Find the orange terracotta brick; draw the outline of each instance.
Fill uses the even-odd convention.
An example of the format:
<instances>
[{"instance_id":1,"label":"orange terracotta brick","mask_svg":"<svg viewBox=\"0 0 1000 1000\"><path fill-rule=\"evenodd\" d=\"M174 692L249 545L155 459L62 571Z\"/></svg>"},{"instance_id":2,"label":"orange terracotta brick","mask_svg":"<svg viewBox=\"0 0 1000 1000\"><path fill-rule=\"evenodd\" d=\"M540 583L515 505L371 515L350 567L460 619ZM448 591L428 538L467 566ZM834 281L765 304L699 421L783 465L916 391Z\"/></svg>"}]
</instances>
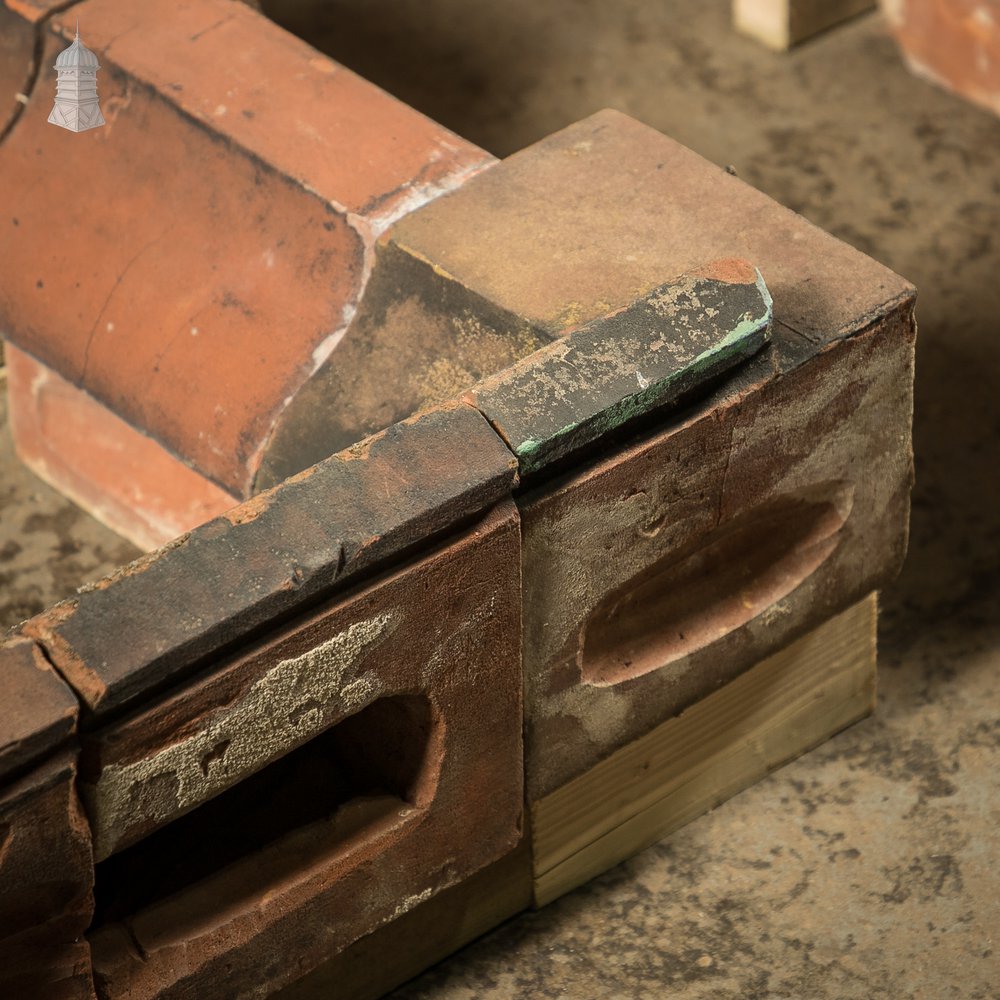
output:
<instances>
[{"instance_id":1,"label":"orange terracotta brick","mask_svg":"<svg viewBox=\"0 0 1000 1000\"><path fill-rule=\"evenodd\" d=\"M247 496L275 420L316 368L335 353L367 279L374 240L394 219L460 184L493 159L328 59L242 3L220 0L194 2L91 0L45 22L43 67L49 67L71 38L79 15L82 39L102 61L97 82L106 125L79 135L46 124L52 101L52 72L46 68L14 130L0 148L0 216L7 259L17 260L0 289L0 322L11 340L233 494Z\"/></svg>"},{"instance_id":2,"label":"orange terracotta brick","mask_svg":"<svg viewBox=\"0 0 1000 1000\"><path fill-rule=\"evenodd\" d=\"M134 428L95 399L19 349L8 346L7 357L11 428L18 455L36 474L97 518L145 550L154 549L236 505L239 500L181 462L155 441Z\"/></svg>"},{"instance_id":3,"label":"orange terracotta brick","mask_svg":"<svg viewBox=\"0 0 1000 1000\"><path fill-rule=\"evenodd\" d=\"M890 26L911 69L916 73L1000 115L1000 2L996 0L881 0L881 5Z\"/></svg>"}]
</instances>

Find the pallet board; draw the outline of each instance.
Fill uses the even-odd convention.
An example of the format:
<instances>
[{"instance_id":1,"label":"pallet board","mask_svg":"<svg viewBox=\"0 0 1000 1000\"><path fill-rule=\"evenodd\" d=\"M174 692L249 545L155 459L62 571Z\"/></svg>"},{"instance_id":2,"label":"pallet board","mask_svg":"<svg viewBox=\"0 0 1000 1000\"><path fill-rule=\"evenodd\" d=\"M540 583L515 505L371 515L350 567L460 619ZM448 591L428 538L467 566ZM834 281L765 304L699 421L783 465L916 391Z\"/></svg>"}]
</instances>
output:
<instances>
[{"instance_id":1,"label":"pallet board","mask_svg":"<svg viewBox=\"0 0 1000 1000\"><path fill-rule=\"evenodd\" d=\"M870 712L874 708L877 605L873 594L586 772L533 804L531 813L536 907L544 905L669 834Z\"/></svg>"}]
</instances>

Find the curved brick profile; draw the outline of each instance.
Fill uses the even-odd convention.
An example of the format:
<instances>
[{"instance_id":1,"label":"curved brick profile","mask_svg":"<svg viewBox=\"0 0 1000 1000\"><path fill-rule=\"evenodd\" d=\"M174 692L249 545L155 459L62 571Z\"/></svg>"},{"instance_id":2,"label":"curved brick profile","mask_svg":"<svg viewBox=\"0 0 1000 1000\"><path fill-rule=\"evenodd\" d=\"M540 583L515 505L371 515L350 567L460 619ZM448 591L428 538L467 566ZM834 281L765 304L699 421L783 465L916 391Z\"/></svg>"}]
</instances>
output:
<instances>
[{"instance_id":1,"label":"curved brick profile","mask_svg":"<svg viewBox=\"0 0 1000 1000\"><path fill-rule=\"evenodd\" d=\"M99 988L105 997L200 997L290 987L371 935L507 855L522 836L522 794L533 804L893 577L905 552L912 465L913 288L902 279L661 135L615 112L602 112L513 156L393 226L377 243L378 266L343 345L345 368L326 363L286 410L258 472L277 485L22 625L83 703L79 780L96 854L96 919L90 933ZM290 478L312 450L355 440L372 419L389 426ZM316 843L315 788L335 793L334 819ZM337 408L347 390L381 408ZM222 818L233 837L208 836ZM296 793L264 811L284 787Z\"/></svg>"},{"instance_id":2,"label":"curved brick profile","mask_svg":"<svg viewBox=\"0 0 1000 1000\"><path fill-rule=\"evenodd\" d=\"M881 0L881 8L908 64L912 71L993 112L1000 116L1000 5L994 0Z\"/></svg>"},{"instance_id":3,"label":"curved brick profile","mask_svg":"<svg viewBox=\"0 0 1000 1000\"><path fill-rule=\"evenodd\" d=\"M393 220L450 189L492 162L492 158L328 59L245 5L229 0L129 3L118 0L90 0L44 22L42 69L28 105L0 149L0 209L6 254L21 265L9 271L0 291L0 325L12 342L237 497L248 495L273 422L318 365L334 354L369 274L373 241ZM99 89L107 125L83 135L64 135L46 123L52 62L71 36L78 15L86 42L100 57Z\"/></svg>"}]
</instances>

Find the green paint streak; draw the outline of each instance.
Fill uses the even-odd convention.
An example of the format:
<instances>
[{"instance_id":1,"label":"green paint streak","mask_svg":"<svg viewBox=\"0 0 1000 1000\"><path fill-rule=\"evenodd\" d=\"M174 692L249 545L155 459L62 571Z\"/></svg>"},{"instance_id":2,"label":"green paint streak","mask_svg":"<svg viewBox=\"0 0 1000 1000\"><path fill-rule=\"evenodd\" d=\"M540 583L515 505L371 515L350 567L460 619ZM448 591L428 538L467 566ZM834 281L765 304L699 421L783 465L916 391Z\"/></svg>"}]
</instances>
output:
<instances>
[{"instance_id":1,"label":"green paint streak","mask_svg":"<svg viewBox=\"0 0 1000 1000\"><path fill-rule=\"evenodd\" d=\"M604 409L563 427L544 439L526 439L515 450L523 474L536 471L551 461L561 457L571 449L591 442L642 416L686 389L694 387L705 376L710 376L727 370L729 359L747 357L768 342L773 301L758 268L756 282L765 307L763 315L746 318L708 350L699 355L682 369L667 374L638 392L628 395ZM748 354L745 348L755 339L760 340Z\"/></svg>"}]
</instances>

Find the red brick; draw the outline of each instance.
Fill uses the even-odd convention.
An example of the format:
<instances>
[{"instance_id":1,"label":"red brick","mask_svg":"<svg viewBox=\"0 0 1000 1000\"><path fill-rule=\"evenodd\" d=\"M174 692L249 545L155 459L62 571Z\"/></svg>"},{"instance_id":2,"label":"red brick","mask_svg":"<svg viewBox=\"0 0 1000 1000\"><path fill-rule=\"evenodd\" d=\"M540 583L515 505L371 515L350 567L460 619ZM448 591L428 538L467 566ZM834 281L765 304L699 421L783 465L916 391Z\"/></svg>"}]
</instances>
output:
<instances>
[{"instance_id":1,"label":"red brick","mask_svg":"<svg viewBox=\"0 0 1000 1000\"><path fill-rule=\"evenodd\" d=\"M178 682L267 626L395 561L507 497L516 477L516 461L482 416L469 405L454 402L391 427L231 511L25 623L22 629L40 642L94 716L116 712Z\"/></svg>"},{"instance_id":2,"label":"red brick","mask_svg":"<svg viewBox=\"0 0 1000 1000\"><path fill-rule=\"evenodd\" d=\"M137 842L98 865L98 924L92 935L96 979L106 999L265 994L298 978L363 936L506 854L520 839L522 801L519 548L516 507L507 500L478 523L357 592L331 601L149 708L88 738L85 790L99 858ZM380 719L370 714L395 696L418 700L430 713L417 721L412 742L396 742L407 729L393 711ZM295 818L296 832L255 832L255 826L310 807L319 798L319 811ZM353 795L334 815L344 829L336 837L326 814ZM398 796L378 809L372 795L393 789ZM294 758L297 770L279 778L272 769ZM310 793L294 781L311 770L315 786ZM331 737L346 741L332 750Z\"/></svg>"},{"instance_id":3,"label":"red brick","mask_svg":"<svg viewBox=\"0 0 1000 1000\"><path fill-rule=\"evenodd\" d=\"M48 367L11 345L7 350L8 384L12 436L19 458L39 476L91 514L145 550L154 549L235 506L239 500L187 466L151 438L143 434Z\"/></svg>"},{"instance_id":4,"label":"red brick","mask_svg":"<svg viewBox=\"0 0 1000 1000\"><path fill-rule=\"evenodd\" d=\"M995 0L881 0L882 9L912 71L1000 115L1000 4Z\"/></svg>"},{"instance_id":5,"label":"red brick","mask_svg":"<svg viewBox=\"0 0 1000 1000\"><path fill-rule=\"evenodd\" d=\"M91 979L89 946L83 936L92 916L93 870L88 826L75 792L75 761L66 753L45 762L14 783L0 789L0 995L21 1000L83 1000L94 996Z\"/></svg>"},{"instance_id":6,"label":"red brick","mask_svg":"<svg viewBox=\"0 0 1000 1000\"><path fill-rule=\"evenodd\" d=\"M537 490L520 501L524 535L524 570L527 788L530 801L545 795L775 651L895 576L905 555L912 467L909 433L912 398L913 327L908 309L796 366L791 360L797 335L777 330L769 365L763 357L744 376L686 414L547 490Z\"/></svg>"},{"instance_id":7,"label":"red brick","mask_svg":"<svg viewBox=\"0 0 1000 1000\"><path fill-rule=\"evenodd\" d=\"M47 125L51 78L44 73L24 113L0 150L0 214L9 256L23 264L8 272L0 292L0 318L12 341L231 492L246 497L274 422L310 375L337 348L367 278L374 239L393 219L462 182L493 159L326 58L243 4L214 0L186 3L89 0L47 23L42 63L48 67L71 37L79 14L82 38L103 63L98 82L106 125L80 136Z\"/></svg>"},{"instance_id":8,"label":"red brick","mask_svg":"<svg viewBox=\"0 0 1000 1000\"><path fill-rule=\"evenodd\" d=\"M22 637L12 636L0 643L0 781L66 742L76 730L79 706L74 694L47 662L40 648L34 642Z\"/></svg>"},{"instance_id":9,"label":"red brick","mask_svg":"<svg viewBox=\"0 0 1000 1000\"><path fill-rule=\"evenodd\" d=\"M404 324L432 323L449 308L513 345L564 338L491 377L468 395L518 452L529 488L517 494L524 534L526 753L529 800L545 794L894 576L905 552L910 484L914 290L906 281L666 137L615 112L603 112L529 147L394 226L379 249L422 282L400 286L395 306L382 302L386 325L373 331L385 355ZM604 399L587 376L564 384L545 366L573 356L581 336L593 337L607 316L607 337L621 336L628 345L591 352L616 366L625 350L638 371L649 344L615 321L635 310L672 276L729 256L756 264L773 298L773 343L749 361L722 374L683 410L630 430L605 417L628 402L625 382ZM596 431L568 467L557 450L533 465L537 442L552 440L582 420ZM370 376L397 387L420 369L394 374L386 362ZM540 394L530 375L543 375L555 399ZM338 375L330 368L317 377L332 388Z\"/></svg>"}]
</instances>

